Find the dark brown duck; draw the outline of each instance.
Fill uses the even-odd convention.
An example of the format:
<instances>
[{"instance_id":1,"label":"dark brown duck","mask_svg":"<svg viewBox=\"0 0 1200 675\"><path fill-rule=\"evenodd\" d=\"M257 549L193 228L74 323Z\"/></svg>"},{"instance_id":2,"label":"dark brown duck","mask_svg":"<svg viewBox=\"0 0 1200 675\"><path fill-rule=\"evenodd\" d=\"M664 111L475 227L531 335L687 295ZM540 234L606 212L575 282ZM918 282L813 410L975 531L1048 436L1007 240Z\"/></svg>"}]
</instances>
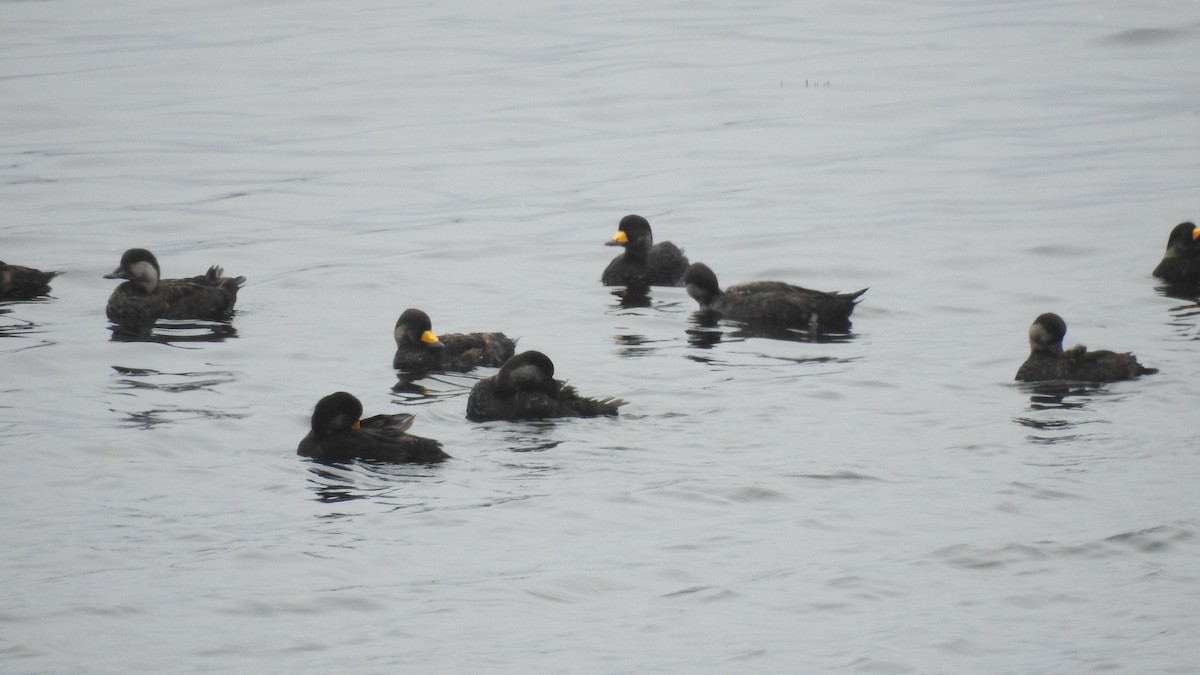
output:
<instances>
[{"instance_id":1,"label":"dark brown duck","mask_svg":"<svg viewBox=\"0 0 1200 675\"><path fill-rule=\"evenodd\" d=\"M161 271L155 256L146 249L134 248L124 252L118 267L104 278L129 280L117 287L109 298L106 309L108 318L115 323L125 326L149 326L159 319L226 320L232 315L239 288L245 283L245 277L225 277L220 266L210 267L206 274L190 278L172 279L160 279Z\"/></svg>"},{"instance_id":2,"label":"dark brown duck","mask_svg":"<svg viewBox=\"0 0 1200 675\"><path fill-rule=\"evenodd\" d=\"M703 309L715 312L726 318L752 323L756 322L773 323L802 328L816 328L820 330L844 330L850 326L849 318L859 297L866 292L867 288L851 293L817 291L778 281L756 281L732 286L722 291L714 272L704 263L695 263L688 267L684 278L688 293Z\"/></svg>"},{"instance_id":3,"label":"dark brown duck","mask_svg":"<svg viewBox=\"0 0 1200 675\"><path fill-rule=\"evenodd\" d=\"M606 285L643 287L652 285L667 286L681 286L684 273L688 266L688 260L681 249L669 241L654 244L652 231L647 220L639 215L628 215L620 221L618 231L606 245L624 247L624 252L612 260L602 274L602 283Z\"/></svg>"},{"instance_id":4,"label":"dark brown duck","mask_svg":"<svg viewBox=\"0 0 1200 675\"><path fill-rule=\"evenodd\" d=\"M499 367L515 354L515 342L502 333L451 333L438 336L433 332L430 317L420 309L411 308L404 311L395 324L394 335L397 347L392 367L406 371L421 372L448 370L465 372L479 366Z\"/></svg>"},{"instance_id":5,"label":"dark brown duck","mask_svg":"<svg viewBox=\"0 0 1200 675\"><path fill-rule=\"evenodd\" d=\"M548 357L538 351L527 351L510 358L496 375L479 381L473 388L467 401L467 417L473 421L534 419L572 417L614 416L618 414L618 408L626 403L623 399L610 397L597 399L581 396L573 387L553 378L555 367Z\"/></svg>"},{"instance_id":6,"label":"dark brown duck","mask_svg":"<svg viewBox=\"0 0 1200 675\"><path fill-rule=\"evenodd\" d=\"M1200 229L1191 222L1185 222L1178 225L1171 231L1163 258L1153 272L1154 276L1169 282L1180 283L1200 283Z\"/></svg>"},{"instance_id":7,"label":"dark brown duck","mask_svg":"<svg viewBox=\"0 0 1200 675\"><path fill-rule=\"evenodd\" d=\"M394 463L435 463L450 458L442 449L441 442L407 433L415 419L413 415L405 414L378 415L362 420L363 406L355 396L346 392L336 392L322 398L315 407L311 420L311 430L299 444L297 454L327 463L343 463L358 459Z\"/></svg>"},{"instance_id":8,"label":"dark brown duck","mask_svg":"<svg viewBox=\"0 0 1200 675\"><path fill-rule=\"evenodd\" d=\"M1030 355L1016 373L1016 381L1034 382L1059 380L1089 382L1111 382L1131 379L1144 375L1159 372L1156 368L1144 367L1131 353L1117 353L1105 350L1089 351L1085 346L1076 346L1068 350L1063 350L1062 343L1067 329L1064 321L1058 314L1046 313L1036 318L1029 330Z\"/></svg>"}]
</instances>

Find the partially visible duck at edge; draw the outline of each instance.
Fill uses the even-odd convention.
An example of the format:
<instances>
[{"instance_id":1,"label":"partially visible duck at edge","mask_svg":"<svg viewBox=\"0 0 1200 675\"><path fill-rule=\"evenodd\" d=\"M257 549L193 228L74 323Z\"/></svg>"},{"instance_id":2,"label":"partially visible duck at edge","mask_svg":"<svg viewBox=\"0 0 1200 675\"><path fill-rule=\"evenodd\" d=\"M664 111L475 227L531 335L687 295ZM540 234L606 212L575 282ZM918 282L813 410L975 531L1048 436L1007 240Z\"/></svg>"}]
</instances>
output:
<instances>
[{"instance_id":1,"label":"partially visible duck at edge","mask_svg":"<svg viewBox=\"0 0 1200 675\"><path fill-rule=\"evenodd\" d=\"M1036 318L1029 330L1030 355L1017 372L1014 380L1028 382L1055 381L1110 382L1133 379L1142 375L1156 373L1159 369L1142 366L1131 353L1117 353L1105 350L1089 351L1085 346L1076 346L1068 350L1063 349L1062 344L1067 328L1063 319L1055 313L1044 313Z\"/></svg>"},{"instance_id":2,"label":"partially visible duck at edge","mask_svg":"<svg viewBox=\"0 0 1200 675\"><path fill-rule=\"evenodd\" d=\"M748 322L768 322L794 327L824 330L843 330L849 328L849 319L859 297L866 292L866 288L850 293L816 291L779 281L757 281L731 286L722 291L714 272L704 263L695 263L688 267L684 279L688 294L697 301L701 309L715 312L726 318Z\"/></svg>"},{"instance_id":3,"label":"partially visible duck at edge","mask_svg":"<svg viewBox=\"0 0 1200 675\"><path fill-rule=\"evenodd\" d=\"M325 463L346 463L357 459L393 463L438 463L451 457L443 451L440 441L408 434L407 430L416 418L409 414L382 414L361 420L363 409L361 402L350 393L339 391L324 397L317 402L312 415L310 431L297 447L297 454Z\"/></svg>"},{"instance_id":4,"label":"partially visible duck at edge","mask_svg":"<svg viewBox=\"0 0 1200 675\"><path fill-rule=\"evenodd\" d=\"M1191 222L1185 222L1178 225L1171 231L1163 258L1153 272L1154 276L1169 282L1180 283L1200 283L1200 228Z\"/></svg>"},{"instance_id":5,"label":"partially visible duck at edge","mask_svg":"<svg viewBox=\"0 0 1200 675\"><path fill-rule=\"evenodd\" d=\"M498 332L461 334L453 333L438 336L433 332L431 320L427 313L419 309L409 308L401 314L395 325L394 336L397 347L393 361L394 368L407 371L422 372L445 370L465 372L479 366L496 367L502 366L515 352L515 341Z\"/></svg>"},{"instance_id":6,"label":"partially visible duck at edge","mask_svg":"<svg viewBox=\"0 0 1200 675\"><path fill-rule=\"evenodd\" d=\"M652 230L647 220L640 215L627 215L619 222L618 231L606 245L624 247L624 252L612 260L602 274L602 283L606 285L644 287L652 285L665 286L679 286L689 263L682 250L668 240L654 245Z\"/></svg>"},{"instance_id":7,"label":"partially visible duck at edge","mask_svg":"<svg viewBox=\"0 0 1200 675\"><path fill-rule=\"evenodd\" d=\"M117 287L108 300L106 311L109 320L124 326L149 326L159 319L227 320L232 314L239 288L245 283L245 276L225 277L220 266L210 267L206 274L190 278L172 279L161 279L161 269L155 256L146 249L134 248L124 252L118 267L103 278L128 280Z\"/></svg>"},{"instance_id":8,"label":"partially visible duck at edge","mask_svg":"<svg viewBox=\"0 0 1200 675\"><path fill-rule=\"evenodd\" d=\"M617 416L619 407L627 403L622 399L611 397L595 399L582 396L571 386L560 380L554 379L554 365L546 355L537 351L527 351L516 355L507 361L497 374L476 383L469 396L467 404L467 418L473 421L536 419L570 417Z\"/></svg>"},{"instance_id":9,"label":"partially visible duck at edge","mask_svg":"<svg viewBox=\"0 0 1200 675\"><path fill-rule=\"evenodd\" d=\"M50 292L49 282L62 272L56 271L46 272L32 268L0 262L0 301L7 300L27 300L46 295Z\"/></svg>"}]
</instances>

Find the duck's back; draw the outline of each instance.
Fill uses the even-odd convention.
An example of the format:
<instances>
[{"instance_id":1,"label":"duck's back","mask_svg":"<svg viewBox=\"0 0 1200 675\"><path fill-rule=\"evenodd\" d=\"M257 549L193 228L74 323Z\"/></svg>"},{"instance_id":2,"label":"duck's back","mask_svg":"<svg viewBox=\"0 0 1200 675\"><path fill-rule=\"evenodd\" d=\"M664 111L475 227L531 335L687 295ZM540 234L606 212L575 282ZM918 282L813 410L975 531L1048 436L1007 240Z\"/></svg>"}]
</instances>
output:
<instances>
[{"instance_id":1,"label":"duck's back","mask_svg":"<svg viewBox=\"0 0 1200 675\"><path fill-rule=\"evenodd\" d=\"M1084 347L1078 346L1064 352L1064 357L1067 367L1068 379L1095 382L1112 382L1131 379L1144 375L1159 372L1156 368L1144 367L1131 353L1118 353L1106 350L1089 351Z\"/></svg>"},{"instance_id":2,"label":"duck's back","mask_svg":"<svg viewBox=\"0 0 1200 675\"><path fill-rule=\"evenodd\" d=\"M771 321L796 326L806 326L814 317L822 328L845 327L858 299L867 289L863 289L853 293L834 293L817 291L779 281L760 281L736 285L727 289L714 308L731 318L752 321Z\"/></svg>"},{"instance_id":3,"label":"duck's back","mask_svg":"<svg viewBox=\"0 0 1200 675\"><path fill-rule=\"evenodd\" d=\"M50 290L49 282L61 272L45 272L32 268L0 262L0 300L19 299L29 299L48 294Z\"/></svg>"},{"instance_id":4,"label":"duck's back","mask_svg":"<svg viewBox=\"0 0 1200 675\"><path fill-rule=\"evenodd\" d=\"M445 346L443 360L456 368L472 368L477 366L492 367L500 367L515 354L515 342L502 333L490 333L446 334L439 338Z\"/></svg>"},{"instance_id":5,"label":"duck's back","mask_svg":"<svg viewBox=\"0 0 1200 675\"><path fill-rule=\"evenodd\" d=\"M467 417L474 421L540 419L568 417L586 417L618 414L618 408L626 402L619 399L593 399L580 396L572 386L559 385L554 394L538 389L522 389L506 394L498 393L494 377L478 382L469 395L467 406Z\"/></svg>"}]
</instances>

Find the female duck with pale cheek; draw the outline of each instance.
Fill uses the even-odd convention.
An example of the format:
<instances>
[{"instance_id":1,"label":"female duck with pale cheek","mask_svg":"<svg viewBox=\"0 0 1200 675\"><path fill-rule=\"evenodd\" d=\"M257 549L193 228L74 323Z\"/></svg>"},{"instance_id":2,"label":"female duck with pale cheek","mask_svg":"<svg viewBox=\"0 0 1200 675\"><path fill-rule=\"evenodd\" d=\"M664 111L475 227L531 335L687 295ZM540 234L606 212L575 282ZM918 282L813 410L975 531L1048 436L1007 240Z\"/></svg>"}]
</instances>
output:
<instances>
[{"instance_id":1,"label":"female duck with pale cheek","mask_svg":"<svg viewBox=\"0 0 1200 675\"><path fill-rule=\"evenodd\" d=\"M406 414L378 415L362 420L363 406L355 396L346 392L336 392L322 398L316 405L311 420L311 430L300 443L297 450L298 455L329 463L345 463L356 459L394 463L438 463L451 457L442 450L441 442L405 433L415 420L413 415Z\"/></svg>"},{"instance_id":2,"label":"female duck with pale cheek","mask_svg":"<svg viewBox=\"0 0 1200 675\"><path fill-rule=\"evenodd\" d=\"M108 300L106 311L108 318L115 323L126 326L148 326L160 319L226 320L232 315L239 288L245 283L245 277L225 277L220 266L211 266L206 274L190 278L162 279L158 261L152 253L145 249L135 248L124 252L118 267L103 278L128 280L116 288Z\"/></svg>"},{"instance_id":3,"label":"female duck with pale cheek","mask_svg":"<svg viewBox=\"0 0 1200 675\"><path fill-rule=\"evenodd\" d=\"M1200 283L1200 228L1188 221L1176 226L1169 236L1167 247L1162 260L1153 272L1153 275L1169 282L1184 283Z\"/></svg>"},{"instance_id":4,"label":"female duck with pale cheek","mask_svg":"<svg viewBox=\"0 0 1200 675\"><path fill-rule=\"evenodd\" d=\"M681 286L684 273L688 266L688 260L682 250L669 241L654 244L652 231L647 220L639 215L628 215L620 221L618 231L606 245L624 247L624 253L613 259L602 274L602 281L605 285L646 286L654 285L665 286Z\"/></svg>"},{"instance_id":5,"label":"female duck with pale cheek","mask_svg":"<svg viewBox=\"0 0 1200 675\"><path fill-rule=\"evenodd\" d=\"M430 317L422 310L411 308L402 313L393 329L397 348L393 361L393 368L414 372L422 372L446 370L465 372L479 366L499 367L515 353L515 341L498 332L489 333L445 334L439 338L433 331Z\"/></svg>"},{"instance_id":6,"label":"female duck with pale cheek","mask_svg":"<svg viewBox=\"0 0 1200 675\"><path fill-rule=\"evenodd\" d=\"M1157 373L1158 369L1142 366L1131 353L1117 353L1105 350L1091 351L1080 345L1064 351L1062 344L1067 329L1064 320L1055 313L1045 313L1036 318L1029 330L1030 355L1020 367L1015 377L1017 381L1031 382L1048 381L1110 382L1133 379L1142 375Z\"/></svg>"}]
</instances>

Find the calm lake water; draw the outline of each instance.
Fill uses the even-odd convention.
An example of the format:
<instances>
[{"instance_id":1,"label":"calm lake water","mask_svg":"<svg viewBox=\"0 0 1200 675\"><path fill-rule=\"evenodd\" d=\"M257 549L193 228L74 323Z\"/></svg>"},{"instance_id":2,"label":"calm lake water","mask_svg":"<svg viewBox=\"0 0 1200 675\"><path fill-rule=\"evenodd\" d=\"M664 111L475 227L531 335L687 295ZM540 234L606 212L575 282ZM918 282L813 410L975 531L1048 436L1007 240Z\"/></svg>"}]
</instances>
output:
<instances>
[{"instance_id":1,"label":"calm lake water","mask_svg":"<svg viewBox=\"0 0 1200 675\"><path fill-rule=\"evenodd\" d=\"M0 260L66 272L43 301L6 304L0 318L0 434L9 466L0 477L0 671L7 673L287 672L291 673L1194 672L1200 659L1200 429L1200 305L1162 293L1151 275L1175 223L1200 217L1200 4L1088 2L657 2L571 3L77 2L0 2L0 171L5 205ZM636 212L728 283L773 278L843 292L869 286L849 336L821 342L769 338L699 322L683 288L654 289L650 306L625 308L599 281L619 217ZM491 370L397 383L391 327L406 306L426 309L438 332L500 330L553 357L559 373L586 394L629 399L619 419L472 424L463 417L468 388ZM129 246L154 250L166 276L194 276L215 263L248 278L228 335L211 326L164 327L157 342L113 341L103 307L116 282L102 279ZM418 412L414 433L439 438L455 459L439 467L317 466L294 455L316 399L339 388L358 394L369 412ZM1161 374L1107 387L1048 393L1012 383L1033 317L1050 310L1066 318L1069 343L1134 352Z\"/></svg>"}]
</instances>

